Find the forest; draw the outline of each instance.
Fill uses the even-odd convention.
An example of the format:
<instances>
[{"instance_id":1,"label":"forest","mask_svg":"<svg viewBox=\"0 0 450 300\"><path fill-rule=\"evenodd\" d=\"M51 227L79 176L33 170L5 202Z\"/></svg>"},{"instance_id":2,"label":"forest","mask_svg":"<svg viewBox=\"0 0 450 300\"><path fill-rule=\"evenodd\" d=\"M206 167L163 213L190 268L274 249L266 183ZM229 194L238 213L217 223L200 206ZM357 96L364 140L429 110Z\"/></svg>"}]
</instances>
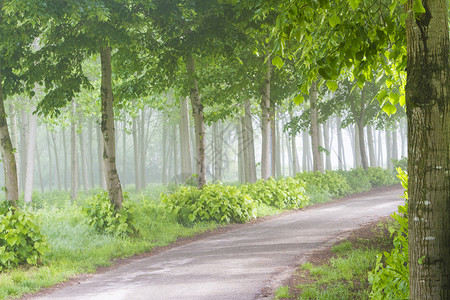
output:
<instances>
[{"instance_id":1,"label":"forest","mask_svg":"<svg viewBox=\"0 0 450 300\"><path fill-rule=\"evenodd\" d=\"M335 1L183 0L0 0L0 142L3 190L0 205L0 297L16 297L65 280L79 273L93 272L116 257L128 257L225 224L247 222L255 218L299 208L402 181L407 205L399 208L396 231L398 238L391 256L387 256L388 268L378 265L373 274L371 297L447 299L449 294L450 246L449 238L450 164L449 71L448 1L439 0L339 0ZM390 271L389 258L393 267L402 265L400 274Z\"/></svg>"}]
</instances>

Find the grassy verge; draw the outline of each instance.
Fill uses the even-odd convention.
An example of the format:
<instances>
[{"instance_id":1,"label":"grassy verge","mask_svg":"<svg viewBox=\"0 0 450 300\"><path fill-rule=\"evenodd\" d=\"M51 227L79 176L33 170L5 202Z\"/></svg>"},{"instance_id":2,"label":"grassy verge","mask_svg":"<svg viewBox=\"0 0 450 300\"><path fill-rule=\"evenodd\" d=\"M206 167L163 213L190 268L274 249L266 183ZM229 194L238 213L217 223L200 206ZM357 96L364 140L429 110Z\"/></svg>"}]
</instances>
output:
<instances>
[{"instance_id":1,"label":"grassy verge","mask_svg":"<svg viewBox=\"0 0 450 300\"><path fill-rule=\"evenodd\" d=\"M392 223L392 219L386 218L378 224L372 223L357 230L348 238L336 244L330 248L318 251L312 254L308 263L301 265L292 277L282 286L277 289L275 293L275 299L369 299L370 287L367 278L368 274L375 266L377 253L390 250L392 247L392 240L387 229L389 223Z\"/></svg>"}]
</instances>

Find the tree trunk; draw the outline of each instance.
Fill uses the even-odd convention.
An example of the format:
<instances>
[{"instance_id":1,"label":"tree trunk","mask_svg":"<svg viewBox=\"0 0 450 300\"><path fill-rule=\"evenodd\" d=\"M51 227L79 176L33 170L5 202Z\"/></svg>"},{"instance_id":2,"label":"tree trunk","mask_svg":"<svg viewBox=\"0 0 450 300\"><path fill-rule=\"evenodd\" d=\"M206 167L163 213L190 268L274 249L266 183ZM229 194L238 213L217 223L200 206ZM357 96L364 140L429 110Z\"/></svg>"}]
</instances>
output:
<instances>
[{"instance_id":1,"label":"tree trunk","mask_svg":"<svg viewBox=\"0 0 450 300\"><path fill-rule=\"evenodd\" d=\"M269 179L271 172L271 160L270 151L271 147L270 136L270 103L271 105L270 96L271 70L271 60L269 56L267 59L267 69L265 77L263 81L261 93L262 95L260 104L262 113L261 118L262 147L261 166L261 178L265 180Z\"/></svg>"},{"instance_id":2,"label":"tree trunk","mask_svg":"<svg viewBox=\"0 0 450 300\"><path fill-rule=\"evenodd\" d=\"M247 151L243 151L248 155L245 159L245 169L248 170L248 176L247 180L251 183L255 183L257 179L256 168L255 155L254 138L252 118L251 107L251 101L247 99L244 103L244 109L245 113L243 122L241 123L245 128L244 133L245 131L245 142L243 146Z\"/></svg>"},{"instance_id":3,"label":"tree trunk","mask_svg":"<svg viewBox=\"0 0 450 300\"><path fill-rule=\"evenodd\" d=\"M174 177L178 179L178 155L177 136L177 132L176 123L175 123L171 125L172 132L171 137L172 135L173 154L173 163Z\"/></svg>"},{"instance_id":4,"label":"tree trunk","mask_svg":"<svg viewBox=\"0 0 450 300\"><path fill-rule=\"evenodd\" d=\"M375 152L374 146L373 131L372 125L367 125L366 129L367 133L368 146L369 154L370 167L376 167Z\"/></svg>"},{"instance_id":5,"label":"tree trunk","mask_svg":"<svg viewBox=\"0 0 450 300\"><path fill-rule=\"evenodd\" d=\"M275 125L276 119L276 108L274 103L271 103L270 112L270 139L271 143L270 147L271 149L270 154L271 168L271 177L275 178L276 176L276 158L277 154L276 149L276 129Z\"/></svg>"},{"instance_id":6,"label":"tree trunk","mask_svg":"<svg viewBox=\"0 0 450 300\"><path fill-rule=\"evenodd\" d=\"M161 177L162 175L162 183L163 185L167 185L168 181L168 166L167 162L168 158L167 139L168 132L167 127L167 121L165 113L162 122L162 136L162 172Z\"/></svg>"},{"instance_id":7,"label":"tree trunk","mask_svg":"<svg viewBox=\"0 0 450 300\"><path fill-rule=\"evenodd\" d=\"M146 148L145 127L145 118L146 114L145 111L145 107L144 107L141 112L140 120L139 133L139 140L140 156L139 154L140 160L140 186L143 190L146 186Z\"/></svg>"},{"instance_id":8,"label":"tree trunk","mask_svg":"<svg viewBox=\"0 0 450 300\"><path fill-rule=\"evenodd\" d=\"M410 293L410 299L450 299L450 138L450 76L449 53L448 2L443 0L422 0L426 12L414 19L413 0L408 0L407 39L407 73L406 98L408 125L408 190L409 202L408 206Z\"/></svg>"},{"instance_id":9,"label":"tree trunk","mask_svg":"<svg viewBox=\"0 0 450 300\"><path fill-rule=\"evenodd\" d=\"M132 120L132 131L133 145L134 163L135 169L134 167L135 173L135 192L139 192L141 188L140 177L139 153L138 136L137 137L138 132L137 125L137 119L135 116Z\"/></svg>"},{"instance_id":10,"label":"tree trunk","mask_svg":"<svg viewBox=\"0 0 450 300\"><path fill-rule=\"evenodd\" d=\"M294 176L300 171L299 163L299 159L297 151L296 139L296 135L291 135L290 140L291 140L291 144L292 162L292 169L291 167L292 172L291 175ZM289 110L290 121L292 122L294 117L292 109Z\"/></svg>"},{"instance_id":11,"label":"tree trunk","mask_svg":"<svg viewBox=\"0 0 450 300\"><path fill-rule=\"evenodd\" d=\"M17 207L18 193L18 178L17 173L16 160L14 154L14 150L9 133L4 103L1 72L0 74L0 149L2 157L4 170L6 199L12 206Z\"/></svg>"},{"instance_id":12,"label":"tree trunk","mask_svg":"<svg viewBox=\"0 0 450 300\"><path fill-rule=\"evenodd\" d=\"M64 127L62 129L62 139L64 155L64 190L67 191L68 189L68 166L67 168L68 162L68 158L66 138L66 133Z\"/></svg>"},{"instance_id":13,"label":"tree trunk","mask_svg":"<svg viewBox=\"0 0 450 300\"><path fill-rule=\"evenodd\" d=\"M310 101L311 125L311 140L312 144L313 162L313 170L316 171L324 172L322 157L319 147L320 145L320 139L318 119L317 104L317 89L316 82L313 82L310 89L309 93Z\"/></svg>"},{"instance_id":14,"label":"tree trunk","mask_svg":"<svg viewBox=\"0 0 450 300\"><path fill-rule=\"evenodd\" d=\"M303 131L303 139L302 143L303 153L303 158L302 163L303 167L303 171L310 171L312 170L311 161L312 163L310 148L311 150L311 143L310 136L307 130Z\"/></svg>"},{"instance_id":15,"label":"tree trunk","mask_svg":"<svg viewBox=\"0 0 450 300\"><path fill-rule=\"evenodd\" d=\"M126 159L127 155L127 135L126 128L127 130L126 112L124 111L123 129L122 134L123 132L122 141L122 152L123 150L122 157L122 181L125 186L126 186L126 179L128 179L126 176L126 169L127 163Z\"/></svg>"},{"instance_id":16,"label":"tree trunk","mask_svg":"<svg viewBox=\"0 0 450 300\"><path fill-rule=\"evenodd\" d=\"M81 130L79 134L80 148L81 161L82 173L84 192L87 193L90 188L88 176L88 171L86 153L86 148L85 141L82 129L82 120L80 115L79 125Z\"/></svg>"},{"instance_id":17,"label":"tree trunk","mask_svg":"<svg viewBox=\"0 0 450 300\"><path fill-rule=\"evenodd\" d=\"M281 135L279 123L281 121L277 119L275 122L276 126L275 127L276 138L275 140L276 144L275 151L276 176L277 178L281 178L283 176L282 169L282 163L281 154L282 150L281 145Z\"/></svg>"},{"instance_id":18,"label":"tree trunk","mask_svg":"<svg viewBox=\"0 0 450 300\"><path fill-rule=\"evenodd\" d=\"M110 201L117 211L122 207L123 197L122 189L116 167L115 135L114 120L112 84L111 55L111 50L108 46L101 48L101 68L102 72L101 81L101 112L102 116L101 121L101 129L103 136L103 162L105 170L107 188Z\"/></svg>"},{"instance_id":19,"label":"tree trunk","mask_svg":"<svg viewBox=\"0 0 450 300\"><path fill-rule=\"evenodd\" d=\"M92 120L90 118L87 123L88 129L88 138L89 158L89 170L91 187L95 186L94 185L94 177L95 179L94 172L94 160L93 149L92 145L93 137Z\"/></svg>"},{"instance_id":20,"label":"tree trunk","mask_svg":"<svg viewBox=\"0 0 450 300\"><path fill-rule=\"evenodd\" d=\"M397 129L394 129L392 132L392 159L398 160L398 142L397 133Z\"/></svg>"},{"instance_id":21,"label":"tree trunk","mask_svg":"<svg viewBox=\"0 0 450 300\"><path fill-rule=\"evenodd\" d=\"M383 150L382 139L381 135L382 135L381 131L382 130L378 131L378 148L378 158L379 166L382 167L383 167L384 163L383 162Z\"/></svg>"},{"instance_id":22,"label":"tree trunk","mask_svg":"<svg viewBox=\"0 0 450 300\"><path fill-rule=\"evenodd\" d=\"M330 120L329 120L323 124L323 130L324 144L324 148L326 148L327 152L325 153L326 163L326 169L328 170L332 170L331 159L331 148L330 133L329 135L330 129Z\"/></svg>"},{"instance_id":23,"label":"tree trunk","mask_svg":"<svg viewBox=\"0 0 450 300\"><path fill-rule=\"evenodd\" d=\"M27 151L28 147L27 143L28 131L28 116L25 110L23 110L21 116L20 129L20 147L19 151L20 153L19 186L20 190L24 192L25 182L26 167ZM49 169L51 175L52 165L51 160L50 159ZM48 143L49 156L51 156L50 143Z\"/></svg>"},{"instance_id":24,"label":"tree trunk","mask_svg":"<svg viewBox=\"0 0 450 300\"><path fill-rule=\"evenodd\" d=\"M391 169L392 165L392 161L391 160L392 156L391 133L387 128L385 133L386 135L386 165L388 169Z\"/></svg>"},{"instance_id":25,"label":"tree trunk","mask_svg":"<svg viewBox=\"0 0 450 300\"><path fill-rule=\"evenodd\" d=\"M238 154L237 152L238 160L238 179L240 183L244 183L245 182L244 161L244 153L242 127L242 122L237 122L236 125L236 131L238 142Z\"/></svg>"},{"instance_id":26,"label":"tree trunk","mask_svg":"<svg viewBox=\"0 0 450 300\"><path fill-rule=\"evenodd\" d=\"M355 121L355 137L356 145L355 143L356 152L357 154L359 150L359 156L356 157L356 167L362 166L366 171L368 168L368 162L367 158L365 142L364 133L364 127L365 105L365 87L363 87L361 93L360 104L359 111L358 111L354 101L352 101L351 106L354 121Z\"/></svg>"},{"instance_id":27,"label":"tree trunk","mask_svg":"<svg viewBox=\"0 0 450 300\"><path fill-rule=\"evenodd\" d=\"M43 181L42 170L40 159L40 151L38 149L37 144L37 142L35 146L36 148L36 159L38 171L39 180L41 192L43 193L45 192L44 187Z\"/></svg>"},{"instance_id":28,"label":"tree trunk","mask_svg":"<svg viewBox=\"0 0 450 300\"><path fill-rule=\"evenodd\" d=\"M57 147L56 138L54 132L51 132L50 134L52 139L53 145L54 154L55 158L56 172L57 178L58 190L61 190L61 176L59 163L58 156L58 151Z\"/></svg>"},{"instance_id":29,"label":"tree trunk","mask_svg":"<svg viewBox=\"0 0 450 300\"><path fill-rule=\"evenodd\" d=\"M214 151L214 181L220 181L222 178L222 159L223 137L223 129L221 125L221 120L218 121L213 123L213 129Z\"/></svg>"},{"instance_id":30,"label":"tree trunk","mask_svg":"<svg viewBox=\"0 0 450 300\"><path fill-rule=\"evenodd\" d=\"M35 160L36 140L37 120L37 116L34 114L30 114L29 119L28 125L27 150L27 156L25 182L24 195L24 199L25 203L31 203L32 199L32 193L34 182L34 172Z\"/></svg>"},{"instance_id":31,"label":"tree trunk","mask_svg":"<svg viewBox=\"0 0 450 300\"><path fill-rule=\"evenodd\" d=\"M180 122L179 126L180 136L180 147L181 169L181 179L184 183L192 174L192 166L190 134L190 126L189 115L188 98L186 97L180 97Z\"/></svg>"},{"instance_id":32,"label":"tree trunk","mask_svg":"<svg viewBox=\"0 0 450 300\"><path fill-rule=\"evenodd\" d=\"M78 167L77 144L76 123L74 119L71 122L71 199L73 200L77 198L78 196ZM74 118L75 120L76 115L76 104L75 100L72 100L71 106L72 110L72 118Z\"/></svg>"},{"instance_id":33,"label":"tree trunk","mask_svg":"<svg viewBox=\"0 0 450 300\"><path fill-rule=\"evenodd\" d=\"M341 124L341 116L339 115L337 115L336 120L337 133L338 145L338 153L339 169L344 170L346 169L345 162L345 153L343 144L343 140Z\"/></svg>"},{"instance_id":34,"label":"tree trunk","mask_svg":"<svg viewBox=\"0 0 450 300\"><path fill-rule=\"evenodd\" d=\"M204 120L203 107L199 93L196 76L195 64L193 56L189 55L186 62L189 81L189 86L191 103L194 121L195 132L196 150L196 170L198 177L198 188L202 188L206 183L206 166L205 143L205 127Z\"/></svg>"}]
</instances>

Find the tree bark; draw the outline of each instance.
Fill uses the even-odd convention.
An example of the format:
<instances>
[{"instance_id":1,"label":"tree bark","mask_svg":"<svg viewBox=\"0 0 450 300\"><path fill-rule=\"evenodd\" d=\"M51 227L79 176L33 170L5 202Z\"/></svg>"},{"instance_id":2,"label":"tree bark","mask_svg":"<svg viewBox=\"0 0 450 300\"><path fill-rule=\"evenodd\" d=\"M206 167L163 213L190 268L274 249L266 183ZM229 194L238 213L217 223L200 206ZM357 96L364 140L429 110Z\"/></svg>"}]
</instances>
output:
<instances>
[{"instance_id":1,"label":"tree bark","mask_svg":"<svg viewBox=\"0 0 450 300\"><path fill-rule=\"evenodd\" d=\"M145 115L146 117L145 107L144 107L141 112L140 120L139 133L139 146L140 156L139 154L140 160L140 188L143 189L146 187L146 149L145 144L146 146L145 123Z\"/></svg>"},{"instance_id":2,"label":"tree bark","mask_svg":"<svg viewBox=\"0 0 450 300\"><path fill-rule=\"evenodd\" d=\"M68 189L68 166L67 168L68 162L67 164L68 159L68 155L66 139L66 133L64 128L62 128L62 134L64 153L64 188L66 192Z\"/></svg>"},{"instance_id":3,"label":"tree bark","mask_svg":"<svg viewBox=\"0 0 450 300\"><path fill-rule=\"evenodd\" d=\"M397 132L398 132L396 128L392 131L392 159L397 160L398 160L398 143Z\"/></svg>"},{"instance_id":4,"label":"tree bark","mask_svg":"<svg viewBox=\"0 0 450 300\"><path fill-rule=\"evenodd\" d=\"M186 62L189 81L189 86L191 103L194 120L195 133L196 149L196 170L198 178L198 188L202 188L206 183L206 166L205 143L205 126L204 122L203 105L199 93L196 77L195 62L193 56L189 55Z\"/></svg>"},{"instance_id":5,"label":"tree bark","mask_svg":"<svg viewBox=\"0 0 450 300\"><path fill-rule=\"evenodd\" d=\"M16 160L14 154L14 150L9 133L6 114L4 104L2 81L1 72L0 74L0 149L3 161L4 174L5 178L5 185L6 199L12 206L17 207L18 193L18 176L17 171Z\"/></svg>"},{"instance_id":6,"label":"tree bark","mask_svg":"<svg viewBox=\"0 0 450 300\"><path fill-rule=\"evenodd\" d=\"M126 176L126 169L127 163L126 159L127 155L127 133L126 131L127 127L126 112L124 111L123 127L122 134L123 134L122 139L122 152L123 150L122 157L122 181L125 186L126 186L126 179L128 179Z\"/></svg>"},{"instance_id":7,"label":"tree bark","mask_svg":"<svg viewBox=\"0 0 450 300\"><path fill-rule=\"evenodd\" d=\"M167 137L168 134L166 116L165 113L162 122L162 136L162 173L161 175L162 179L162 183L163 185L167 185L168 181L168 167L167 160L168 160Z\"/></svg>"},{"instance_id":8,"label":"tree bark","mask_svg":"<svg viewBox=\"0 0 450 300\"><path fill-rule=\"evenodd\" d=\"M306 130L304 131L303 132L303 139L302 143L303 153L303 158L302 163L303 167L303 171L310 171L312 170L311 161L312 163L311 154L311 143L310 136L307 130Z\"/></svg>"},{"instance_id":9,"label":"tree bark","mask_svg":"<svg viewBox=\"0 0 450 300\"><path fill-rule=\"evenodd\" d=\"M237 122L236 125L236 131L238 142L238 151L237 155L238 159L238 178L240 183L244 183L245 182L244 161L244 153L242 127L242 122Z\"/></svg>"},{"instance_id":10,"label":"tree bark","mask_svg":"<svg viewBox=\"0 0 450 300\"><path fill-rule=\"evenodd\" d=\"M323 129L324 147L328 152L325 153L325 165L327 170L332 170L331 159L331 147L330 132L330 119L323 124Z\"/></svg>"},{"instance_id":11,"label":"tree bark","mask_svg":"<svg viewBox=\"0 0 450 300\"><path fill-rule=\"evenodd\" d=\"M360 165L357 158L357 167L362 166L366 171L368 168L368 162L367 158L365 142L364 133L364 127L365 105L365 87L363 87L361 93L360 104L359 111L358 111L354 101L351 104L351 108L353 116L357 130L355 130L355 139L357 142L356 151L360 151L359 152ZM356 137L357 134L357 139Z\"/></svg>"},{"instance_id":12,"label":"tree bark","mask_svg":"<svg viewBox=\"0 0 450 300\"><path fill-rule=\"evenodd\" d=\"M313 82L310 89L309 93L310 101L311 123L311 138L313 158L313 170L315 171L324 172L322 156L319 149L320 143L319 126L318 122L317 101L317 89L316 82Z\"/></svg>"},{"instance_id":13,"label":"tree bark","mask_svg":"<svg viewBox=\"0 0 450 300\"><path fill-rule=\"evenodd\" d=\"M112 85L111 54L111 49L107 46L102 46L101 51L101 68L102 72L101 79L101 112L102 116L101 121L101 129L103 137L103 162L105 170L107 188L110 201L117 211L122 207L123 197L122 189L116 166L115 136L114 119Z\"/></svg>"},{"instance_id":14,"label":"tree bark","mask_svg":"<svg viewBox=\"0 0 450 300\"><path fill-rule=\"evenodd\" d=\"M270 147L271 149L270 153L271 169L271 177L275 178L276 176L276 158L277 154L276 149L276 129L275 125L276 119L276 108L274 103L271 103L270 112L270 139L271 143Z\"/></svg>"},{"instance_id":15,"label":"tree bark","mask_svg":"<svg viewBox=\"0 0 450 300\"><path fill-rule=\"evenodd\" d=\"M88 171L86 153L86 148L85 141L82 129L82 119L80 115L80 118L79 122L80 130L79 137L80 147L81 163L82 175L84 191L85 192L87 193L90 188L88 176Z\"/></svg>"},{"instance_id":16,"label":"tree bark","mask_svg":"<svg viewBox=\"0 0 450 300\"><path fill-rule=\"evenodd\" d=\"M43 181L42 170L40 159L40 153L37 146L37 142L35 146L36 148L36 159L38 171L39 180L41 192L43 193L45 192L44 187Z\"/></svg>"},{"instance_id":17,"label":"tree bark","mask_svg":"<svg viewBox=\"0 0 450 300\"><path fill-rule=\"evenodd\" d=\"M261 95L262 95L260 104L262 113L261 114L261 131L262 135L261 172L261 178L265 180L269 179L271 172L271 160L270 151L271 147L270 136L270 127L271 129L270 120L270 103L271 105L270 96L271 70L271 60L269 56L267 59L267 69L265 77L262 84Z\"/></svg>"},{"instance_id":18,"label":"tree bark","mask_svg":"<svg viewBox=\"0 0 450 300\"><path fill-rule=\"evenodd\" d=\"M295 176L300 170L299 163L299 159L297 151L296 139L296 135L291 135L290 139L291 141L292 164L292 166L291 170L292 170L291 176ZM292 122L294 117L292 109L289 110L290 121Z\"/></svg>"},{"instance_id":19,"label":"tree bark","mask_svg":"<svg viewBox=\"0 0 450 300\"><path fill-rule=\"evenodd\" d=\"M181 169L181 179L184 183L192 174L192 158L191 153L190 130L189 112L188 101L188 97L180 97L180 121L179 128L180 134L180 147Z\"/></svg>"},{"instance_id":20,"label":"tree bark","mask_svg":"<svg viewBox=\"0 0 450 300\"><path fill-rule=\"evenodd\" d=\"M413 7L414 1L410 0L407 3L408 18L406 27L407 39L407 73L406 98L408 125L408 191L409 201L408 206L410 293L410 299L450 299L450 137L450 83L448 9L448 2L444 0L422 0L426 12L415 18Z\"/></svg>"},{"instance_id":21,"label":"tree bark","mask_svg":"<svg viewBox=\"0 0 450 300\"><path fill-rule=\"evenodd\" d=\"M214 151L214 181L220 181L222 178L222 159L223 137L223 129L221 125L221 120L218 121L213 123L212 126L213 131Z\"/></svg>"},{"instance_id":22,"label":"tree bark","mask_svg":"<svg viewBox=\"0 0 450 300\"><path fill-rule=\"evenodd\" d=\"M135 116L132 120L132 131L133 145L134 163L135 169L134 167L135 173L135 192L139 192L141 188L140 174L139 155L138 134L137 123L137 119Z\"/></svg>"},{"instance_id":23,"label":"tree bark","mask_svg":"<svg viewBox=\"0 0 450 300\"><path fill-rule=\"evenodd\" d=\"M389 170L392 166L392 160L391 162L392 155L391 134L390 130L386 129L385 135L386 137L386 166Z\"/></svg>"}]
</instances>

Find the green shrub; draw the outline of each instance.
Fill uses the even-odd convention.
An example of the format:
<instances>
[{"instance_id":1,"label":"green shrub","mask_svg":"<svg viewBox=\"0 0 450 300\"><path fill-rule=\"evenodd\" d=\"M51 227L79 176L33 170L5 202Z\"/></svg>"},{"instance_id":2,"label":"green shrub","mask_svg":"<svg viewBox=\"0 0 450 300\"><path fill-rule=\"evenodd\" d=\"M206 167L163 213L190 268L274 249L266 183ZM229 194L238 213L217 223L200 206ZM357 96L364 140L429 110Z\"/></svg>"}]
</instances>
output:
<instances>
[{"instance_id":1,"label":"green shrub","mask_svg":"<svg viewBox=\"0 0 450 300\"><path fill-rule=\"evenodd\" d=\"M397 222L397 226L391 226L389 229L391 235L395 235L393 243L395 248L389 253L385 252L377 256L377 263L375 269L369 273L368 281L372 284L371 299L409 299L409 269L408 262L409 258L408 253L408 228L407 203L403 206L399 206L398 213L394 213L392 216ZM407 174L398 168L399 177L405 190L404 198L407 200ZM382 261L384 257L384 265Z\"/></svg>"},{"instance_id":2,"label":"green shrub","mask_svg":"<svg viewBox=\"0 0 450 300\"><path fill-rule=\"evenodd\" d=\"M407 172L408 171L407 166L408 168L408 158L403 156L399 159L392 159L392 164L394 168L394 173L396 172L395 170L397 170L399 168Z\"/></svg>"},{"instance_id":3,"label":"green shrub","mask_svg":"<svg viewBox=\"0 0 450 300\"><path fill-rule=\"evenodd\" d=\"M249 195L252 199L260 204L262 203L282 209L286 209L301 208L309 204L309 198L305 193L305 185L303 181L296 180L292 178L286 178L275 180L272 177L267 180L259 180L254 184L248 184L241 187L242 192Z\"/></svg>"},{"instance_id":4,"label":"green shrub","mask_svg":"<svg viewBox=\"0 0 450 300\"><path fill-rule=\"evenodd\" d=\"M5 201L2 202L0 208L0 271L14 267L18 265L28 263L26 264L36 265L43 255L48 249L48 245L45 238L40 232L39 226L36 223L34 217L30 214L5 205Z\"/></svg>"},{"instance_id":5,"label":"green shrub","mask_svg":"<svg viewBox=\"0 0 450 300\"><path fill-rule=\"evenodd\" d=\"M341 173L347 182L348 186L350 187L349 192L349 194L361 192L370 190L372 188L367 171L361 168L355 168L357 169L352 169L348 171L339 171L337 172Z\"/></svg>"},{"instance_id":6,"label":"green shrub","mask_svg":"<svg viewBox=\"0 0 450 300\"><path fill-rule=\"evenodd\" d=\"M128 195L124 193L123 207L118 211L115 210L108 197L108 193L104 191L88 199L87 204L83 209L88 218L88 224L100 233L104 232L118 236L126 236L135 234L136 230L133 224L132 213L131 215L128 199Z\"/></svg>"},{"instance_id":7,"label":"green shrub","mask_svg":"<svg viewBox=\"0 0 450 300\"><path fill-rule=\"evenodd\" d=\"M341 197L346 195L350 193L350 188L344 176L340 172L327 170L323 173L319 172L305 172L299 173L294 177L298 180L304 181L307 187L311 185L316 187L320 190L329 194L333 197Z\"/></svg>"},{"instance_id":8,"label":"green shrub","mask_svg":"<svg viewBox=\"0 0 450 300\"><path fill-rule=\"evenodd\" d=\"M391 172L390 170L387 170L380 167L370 167L372 168L368 168L367 173L368 178L370 183L372 187L382 186L386 186L394 184L398 182Z\"/></svg>"},{"instance_id":9,"label":"green shrub","mask_svg":"<svg viewBox=\"0 0 450 300\"><path fill-rule=\"evenodd\" d=\"M243 223L248 221L256 216L256 208L255 204L249 196L241 192L237 187L227 186L220 184L212 184L210 185L205 185L201 191L194 187L180 187L177 191L170 195L161 195L163 201L167 206L170 211L175 213L182 224L187 225L200 221L211 221L219 223L228 223L232 222Z\"/></svg>"}]
</instances>

